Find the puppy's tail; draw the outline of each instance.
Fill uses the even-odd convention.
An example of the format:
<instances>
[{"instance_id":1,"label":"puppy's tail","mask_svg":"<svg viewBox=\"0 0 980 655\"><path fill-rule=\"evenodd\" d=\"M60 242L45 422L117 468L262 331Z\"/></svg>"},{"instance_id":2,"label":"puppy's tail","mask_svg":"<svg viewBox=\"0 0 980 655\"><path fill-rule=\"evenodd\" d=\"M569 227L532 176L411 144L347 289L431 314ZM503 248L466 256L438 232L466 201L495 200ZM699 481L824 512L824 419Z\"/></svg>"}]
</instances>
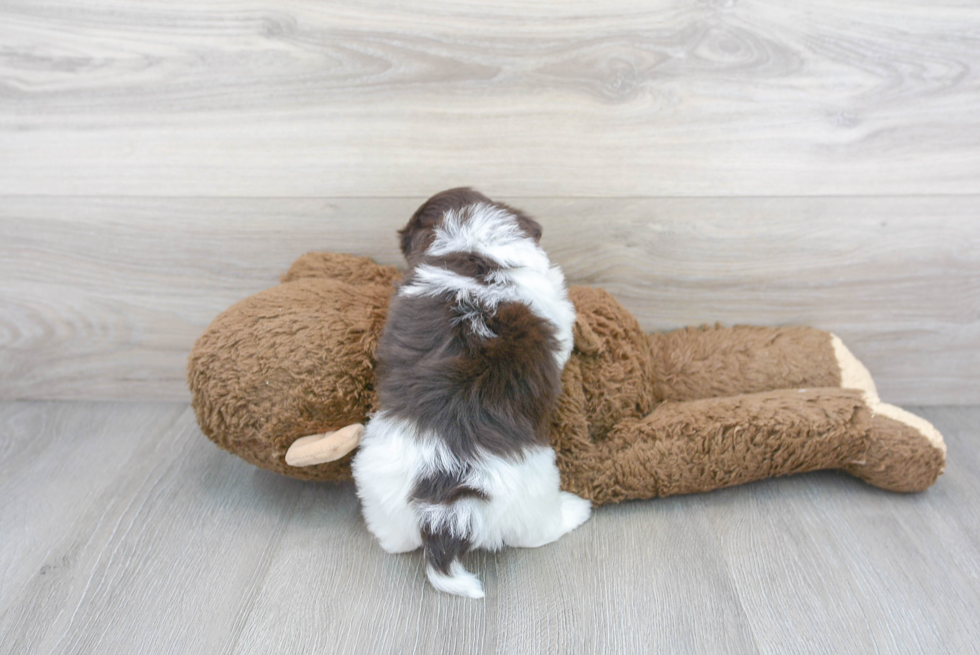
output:
<instances>
[{"instance_id":1,"label":"puppy's tail","mask_svg":"<svg viewBox=\"0 0 980 655\"><path fill-rule=\"evenodd\" d=\"M469 549L469 541L464 537L454 536L448 531L431 531L423 528L422 535L427 576L431 584L439 591L477 599L485 597L483 587L478 578L463 567L458 558Z\"/></svg>"}]
</instances>

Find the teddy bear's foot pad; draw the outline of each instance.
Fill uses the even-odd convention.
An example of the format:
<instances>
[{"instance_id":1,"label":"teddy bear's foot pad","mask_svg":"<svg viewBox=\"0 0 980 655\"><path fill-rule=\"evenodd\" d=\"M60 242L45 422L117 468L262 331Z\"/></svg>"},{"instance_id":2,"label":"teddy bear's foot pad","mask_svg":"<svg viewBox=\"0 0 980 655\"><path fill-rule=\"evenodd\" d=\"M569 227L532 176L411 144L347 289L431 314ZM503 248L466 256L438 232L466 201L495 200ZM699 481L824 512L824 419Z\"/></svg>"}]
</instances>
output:
<instances>
[{"instance_id":1,"label":"teddy bear's foot pad","mask_svg":"<svg viewBox=\"0 0 980 655\"><path fill-rule=\"evenodd\" d=\"M918 492L929 488L944 471L946 447L939 432L927 421L895 406L880 403L874 409L868 450L862 460L850 463L844 468L850 473L880 488L896 492Z\"/></svg>"}]
</instances>

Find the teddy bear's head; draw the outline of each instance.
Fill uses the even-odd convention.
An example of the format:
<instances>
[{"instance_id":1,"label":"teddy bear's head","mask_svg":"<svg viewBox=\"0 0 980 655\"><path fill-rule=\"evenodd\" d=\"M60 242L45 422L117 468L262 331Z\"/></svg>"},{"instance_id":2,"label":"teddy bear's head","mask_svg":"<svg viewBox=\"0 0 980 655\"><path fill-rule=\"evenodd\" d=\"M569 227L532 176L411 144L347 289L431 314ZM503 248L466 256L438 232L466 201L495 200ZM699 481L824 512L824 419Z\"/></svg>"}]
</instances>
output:
<instances>
[{"instance_id":1,"label":"teddy bear's head","mask_svg":"<svg viewBox=\"0 0 980 655\"><path fill-rule=\"evenodd\" d=\"M258 466L301 479L338 480L350 479L349 457L313 466L296 467L286 464L285 453L299 437L328 432L364 422L377 403L374 387L374 355L398 272L392 267L381 266L361 257L307 255L296 262L279 285L242 300L218 316L197 341L188 360L188 379L194 408L202 430L214 443Z\"/></svg>"}]
</instances>

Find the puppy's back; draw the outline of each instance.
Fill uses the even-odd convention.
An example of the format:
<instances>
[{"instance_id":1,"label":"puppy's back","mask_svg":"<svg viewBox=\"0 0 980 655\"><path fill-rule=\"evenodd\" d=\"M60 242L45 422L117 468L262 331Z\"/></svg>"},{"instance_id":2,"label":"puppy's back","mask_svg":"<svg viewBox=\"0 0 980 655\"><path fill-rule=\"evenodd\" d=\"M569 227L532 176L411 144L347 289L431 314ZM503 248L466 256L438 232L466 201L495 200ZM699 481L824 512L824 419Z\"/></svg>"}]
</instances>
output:
<instances>
[{"instance_id":1,"label":"puppy's back","mask_svg":"<svg viewBox=\"0 0 980 655\"><path fill-rule=\"evenodd\" d=\"M554 327L520 302L503 302L491 312L475 308L462 308L448 297L400 296L393 300L386 329L379 346L379 400L387 412L414 421L421 432L435 436L458 458L471 459L482 453L507 457L519 456L526 447L546 443L546 419L560 391L560 371L554 355L558 347ZM465 312L483 312L479 318L486 330L475 331Z\"/></svg>"}]
</instances>

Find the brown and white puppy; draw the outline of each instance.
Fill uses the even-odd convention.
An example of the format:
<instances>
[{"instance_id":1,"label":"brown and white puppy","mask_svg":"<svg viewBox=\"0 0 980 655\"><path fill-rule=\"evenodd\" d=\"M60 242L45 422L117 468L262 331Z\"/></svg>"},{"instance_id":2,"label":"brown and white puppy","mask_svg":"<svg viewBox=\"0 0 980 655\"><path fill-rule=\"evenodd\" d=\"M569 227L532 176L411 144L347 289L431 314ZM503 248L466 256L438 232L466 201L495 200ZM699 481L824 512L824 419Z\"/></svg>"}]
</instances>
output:
<instances>
[{"instance_id":1,"label":"brown and white puppy","mask_svg":"<svg viewBox=\"0 0 980 655\"><path fill-rule=\"evenodd\" d=\"M378 390L381 409L370 421L352 467L367 526L388 552L405 552L423 546L429 580L438 590L478 598L484 595L480 581L460 564L459 557L471 548L534 547L549 543L583 523L592 511L588 501L560 490L554 452L547 442L547 419L560 391L560 373L571 352L575 310L567 296L564 277L540 247L541 225L526 215L470 189L452 189L428 199L399 234L410 269L391 306L378 350Z\"/></svg>"}]
</instances>

